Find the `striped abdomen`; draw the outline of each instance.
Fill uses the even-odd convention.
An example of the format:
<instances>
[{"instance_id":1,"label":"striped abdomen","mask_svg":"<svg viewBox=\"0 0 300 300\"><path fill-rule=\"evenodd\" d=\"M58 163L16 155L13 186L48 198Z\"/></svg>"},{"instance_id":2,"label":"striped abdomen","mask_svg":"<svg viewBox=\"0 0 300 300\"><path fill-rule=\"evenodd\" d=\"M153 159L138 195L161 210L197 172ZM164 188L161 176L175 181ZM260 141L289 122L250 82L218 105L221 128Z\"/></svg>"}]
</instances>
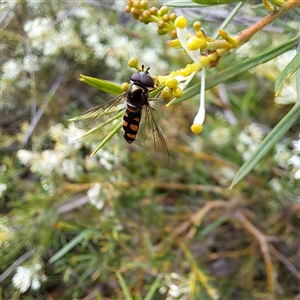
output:
<instances>
[{"instance_id":1,"label":"striped abdomen","mask_svg":"<svg viewBox=\"0 0 300 300\"><path fill-rule=\"evenodd\" d=\"M141 108L135 108L128 106L127 107L127 108L123 118L124 139L129 143L132 143L135 139L138 132L141 118L141 114L142 110Z\"/></svg>"}]
</instances>

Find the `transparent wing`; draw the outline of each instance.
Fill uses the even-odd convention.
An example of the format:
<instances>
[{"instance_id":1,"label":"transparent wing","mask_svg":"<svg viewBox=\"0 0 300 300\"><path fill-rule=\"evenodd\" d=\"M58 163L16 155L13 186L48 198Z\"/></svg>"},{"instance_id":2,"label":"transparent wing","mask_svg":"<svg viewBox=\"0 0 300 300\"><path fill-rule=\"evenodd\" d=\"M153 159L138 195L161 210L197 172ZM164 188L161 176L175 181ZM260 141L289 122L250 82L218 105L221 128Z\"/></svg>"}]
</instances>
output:
<instances>
[{"instance_id":1,"label":"transparent wing","mask_svg":"<svg viewBox=\"0 0 300 300\"><path fill-rule=\"evenodd\" d=\"M82 115L78 116L75 122L75 126L78 128L83 129L90 129L99 126L99 125L104 123L111 118L113 118L122 108L118 107L119 103L126 98L126 93L124 93L119 96L109 100L99 105L84 112Z\"/></svg>"},{"instance_id":2,"label":"transparent wing","mask_svg":"<svg viewBox=\"0 0 300 300\"><path fill-rule=\"evenodd\" d=\"M137 140L141 142L142 146L146 148L155 159L161 167L167 168L169 163L169 154L167 145L164 138L160 127L157 122L155 115L155 110L148 104L143 107L143 115L141 125L137 135Z\"/></svg>"}]
</instances>

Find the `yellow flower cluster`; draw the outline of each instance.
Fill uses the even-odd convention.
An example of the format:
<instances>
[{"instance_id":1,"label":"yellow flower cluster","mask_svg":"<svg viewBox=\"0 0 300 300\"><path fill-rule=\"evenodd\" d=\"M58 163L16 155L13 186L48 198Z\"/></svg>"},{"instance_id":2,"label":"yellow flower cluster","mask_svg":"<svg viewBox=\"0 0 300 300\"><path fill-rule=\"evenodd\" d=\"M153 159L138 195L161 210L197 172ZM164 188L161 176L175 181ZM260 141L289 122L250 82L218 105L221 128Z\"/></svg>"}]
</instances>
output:
<instances>
[{"instance_id":1,"label":"yellow flower cluster","mask_svg":"<svg viewBox=\"0 0 300 300\"><path fill-rule=\"evenodd\" d=\"M205 87L205 67L216 67L220 56L229 50L238 46L239 43L236 37L230 37L225 30L219 30L219 34L223 40L216 40L206 35L201 28L201 23L197 21L193 23L194 35L187 30L188 22L184 16L177 16L173 13L169 13L168 7L163 6L159 9L153 7L149 8L148 1L139 1L127 0L127 4L125 11L132 14L135 19L147 24L151 22L157 23L159 35L169 33L172 39L167 42L170 47L178 49L182 48L187 55L191 58L192 63L188 64L183 68L172 72L165 76L153 76L160 85L165 85L161 93L161 97L166 100L173 98L181 98L183 94L184 89L198 72L201 71L201 83L199 103L199 110L191 127L192 132L196 134L202 132L202 127L205 117L205 105L204 101ZM128 63L129 66L141 71L141 66L136 58L131 58Z\"/></svg>"},{"instance_id":2,"label":"yellow flower cluster","mask_svg":"<svg viewBox=\"0 0 300 300\"><path fill-rule=\"evenodd\" d=\"M169 10L167 6L162 6L159 10L155 7L149 7L148 1L144 0L138 1L140 0L127 0L127 5L125 8L125 12L132 14L133 18L137 19L141 22L147 24L151 22L157 23L158 29L158 34L163 35L168 33L172 37L176 37L176 33L174 25L174 21L177 17L176 13L169 13Z\"/></svg>"}]
</instances>

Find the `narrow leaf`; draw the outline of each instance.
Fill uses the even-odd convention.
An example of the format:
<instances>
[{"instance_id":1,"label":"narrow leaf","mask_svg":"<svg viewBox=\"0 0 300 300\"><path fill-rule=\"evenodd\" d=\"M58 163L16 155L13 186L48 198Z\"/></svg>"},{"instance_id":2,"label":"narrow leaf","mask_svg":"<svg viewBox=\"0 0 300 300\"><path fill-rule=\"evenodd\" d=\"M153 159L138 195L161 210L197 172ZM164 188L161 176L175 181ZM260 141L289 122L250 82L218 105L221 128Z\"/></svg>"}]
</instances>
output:
<instances>
[{"instance_id":1,"label":"narrow leaf","mask_svg":"<svg viewBox=\"0 0 300 300\"><path fill-rule=\"evenodd\" d=\"M285 81L299 68L300 68L300 53L297 53L295 57L292 60L284 69L278 77L275 83L275 96L277 96L281 90L283 86Z\"/></svg>"},{"instance_id":2,"label":"narrow leaf","mask_svg":"<svg viewBox=\"0 0 300 300\"><path fill-rule=\"evenodd\" d=\"M169 7L173 7L188 8L195 8L199 7L199 4L191 2L190 0L170 0L172 1L165 2L164 5Z\"/></svg>"},{"instance_id":3,"label":"narrow leaf","mask_svg":"<svg viewBox=\"0 0 300 300\"><path fill-rule=\"evenodd\" d=\"M289 112L273 129L261 143L254 153L252 155L244 164L239 170L235 176L232 182L230 189L245 177L255 166L270 150L283 136L293 125L300 117L300 103L297 102Z\"/></svg>"},{"instance_id":4,"label":"narrow leaf","mask_svg":"<svg viewBox=\"0 0 300 300\"><path fill-rule=\"evenodd\" d=\"M96 148L92 153L90 156L91 157L95 155L111 138L121 129L122 125L122 123L118 123L120 124L114 128L105 138Z\"/></svg>"},{"instance_id":5,"label":"narrow leaf","mask_svg":"<svg viewBox=\"0 0 300 300\"><path fill-rule=\"evenodd\" d=\"M215 5L219 5L230 4L238 2L246 2L246 0L191 0L194 2L200 5L210 6Z\"/></svg>"},{"instance_id":6,"label":"narrow leaf","mask_svg":"<svg viewBox=\"0 0 300 300\"><path fill-rule=\"evenodd\" d=\"M116 274L122 290L124 294L124 299L129 300L133 300L132 296L131 295L127 285L122 275L118 272Z\"/></svg>"},{"instance_id":7,"label":"narrow leaf","mask_svg":"<svg viewBox=\"0 0 300 300\"><path fill-rule=\"evenodd\" d=\"M210 224L206 226L202 231L201 229L200 235L203 236L207 235L208 234L213 231L214 231L228 220L228 216L226 215L224 216L222 216L215 221L214 221Z\"/></svg>"},{"instance_id":8,"label":"narrow leaf","mask_svg":"<svg viewBox=\"0 0 300 300\"><path fill-rule=\"evenodd\" d=\"M118 84L117 84L104 80L83 75L80 75L80 81L82 81L102 91L110 94L117 95L122 93L121 86Z\"/></svg>"},{"instance_id":9,"label":"narrow leaf","mask_svg":"<svg viewBox=\"0 0 300 300\"><path fill-rule=\"evenodd\" d=\"M101 129L107 125L115 120L120 118L124 115L124 111L120 111L116 116L108 120L104 123L98 126L87 131L81 138L83 138Z\"/></svg>"},{"instance_id":10,"label":"narrow leaf","mask_svg":"<svg viewBox=\"0 0 300 300\"><path fill-rule=\"evenodd\" d=\"M162 279L162 276L159 276L159 274L151 286L148 292L144 298L144 300L149 300L154 299L154 295L158 288Z\"/></svg>"},{"instance_id":11,"label":"narrow leaf","mask_svg":"<svg viewBox=\"0 0 300 300\"><path fill-rule=\"evenodd\" d=\"M75 237L69 242L63 246L60 250L49 259L49 263L53 263L62 257L78 244L85 238L86 238L89 236L90 232L89 230L85 230L83 231Z\"/></svg>"}]
</instances>

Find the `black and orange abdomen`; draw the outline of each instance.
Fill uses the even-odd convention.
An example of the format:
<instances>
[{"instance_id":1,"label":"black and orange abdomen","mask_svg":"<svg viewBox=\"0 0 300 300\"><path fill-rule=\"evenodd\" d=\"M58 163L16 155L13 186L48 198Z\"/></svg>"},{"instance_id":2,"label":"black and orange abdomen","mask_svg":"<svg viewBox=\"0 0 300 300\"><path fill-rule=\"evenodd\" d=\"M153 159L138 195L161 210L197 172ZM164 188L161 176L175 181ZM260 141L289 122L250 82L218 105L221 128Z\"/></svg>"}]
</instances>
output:
<instances>
[{"instance_id":1,"label":"black and orange abdomen","mask_svg":"<svg viewBox=\"0 0 300 300\"><path fill-rule=\"evenodd\" d=\"M142 112L141 108L136 108L134 109L130 107L127 107L126 111L123 118L123 119L124 139L129 143L135 142L134 141L138 132L141 119L141 112Z\"/></svg>"}]
</instances>

